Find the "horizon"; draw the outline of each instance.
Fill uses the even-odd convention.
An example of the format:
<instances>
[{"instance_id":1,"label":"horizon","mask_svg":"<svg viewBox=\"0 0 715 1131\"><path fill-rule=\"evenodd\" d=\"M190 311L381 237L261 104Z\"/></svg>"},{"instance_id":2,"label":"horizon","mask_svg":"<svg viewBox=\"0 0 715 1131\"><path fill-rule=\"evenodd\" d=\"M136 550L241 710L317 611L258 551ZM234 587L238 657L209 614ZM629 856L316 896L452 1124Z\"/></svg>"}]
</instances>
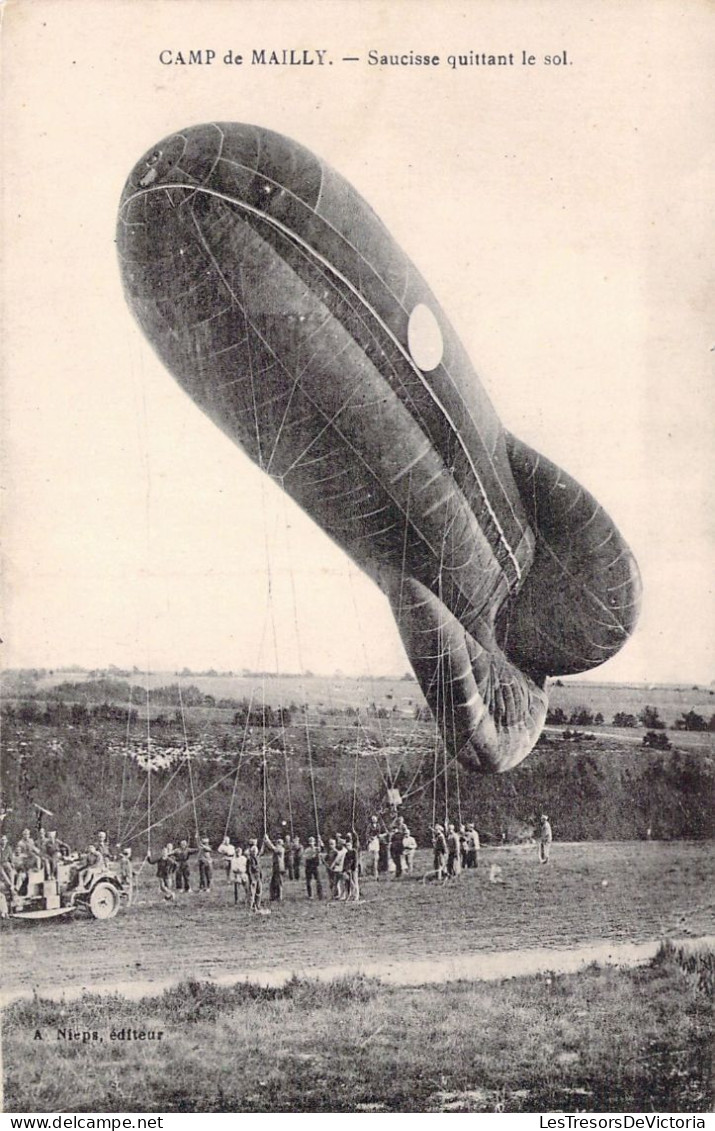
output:
<instances>
[{"instance_id":1,"label":"horizon","mask_svg":"<svg viewBox=\"0 0 715 1131\"><path fill-rule=\"evenodd\" d=\"M142 668L138 665L119 665L111 663L104 665L60 664L34 664L3 668L2 677L41 671L47 675L80 673L100 677L115 676L119 678L172 676L177 680L191 677L200 678L235 678L335 679L368 682L419 682L412 671L371 673L336 669L331 671L307 669L303 671L241 668L230 669L214 668L162 667ZM705 690L715 687L715 680L696 680L689 677L678 680L623 679L617 680L598 679L588 673L579 673L575 675L548 677L547 688L567 683L571 685L585 683L607 687L677 688L681 690Z\"/></svg>"}]
</instances>

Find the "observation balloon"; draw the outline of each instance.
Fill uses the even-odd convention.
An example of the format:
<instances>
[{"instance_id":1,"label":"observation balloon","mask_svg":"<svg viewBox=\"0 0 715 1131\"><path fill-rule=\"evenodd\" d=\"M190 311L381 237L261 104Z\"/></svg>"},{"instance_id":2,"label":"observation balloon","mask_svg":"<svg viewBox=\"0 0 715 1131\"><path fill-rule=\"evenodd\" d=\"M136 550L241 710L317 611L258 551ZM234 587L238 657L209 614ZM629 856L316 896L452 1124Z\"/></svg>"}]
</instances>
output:
<instances>
[{"instance_id":1,"label":"observation balloon","mask_svg":"<svg viewBox=\"0 0 715 1131\"><path fill-rule=\"evenodd\" d=\"M461 344L428 286L366 202L344 178L298 143L269 130L245 124L209 123L182 130L160 142L134 167L121 198L117 238L124 289L130 307L159 358L200 407L338 543L387 595L411 663L449 751L472 768L499 773L518 764L532 748L546 719L546 677L587 671L619 650L634 626L641 588L634 558L612 522L592 496L561 470L504 430Z\"/></svg>"}]
</instances>

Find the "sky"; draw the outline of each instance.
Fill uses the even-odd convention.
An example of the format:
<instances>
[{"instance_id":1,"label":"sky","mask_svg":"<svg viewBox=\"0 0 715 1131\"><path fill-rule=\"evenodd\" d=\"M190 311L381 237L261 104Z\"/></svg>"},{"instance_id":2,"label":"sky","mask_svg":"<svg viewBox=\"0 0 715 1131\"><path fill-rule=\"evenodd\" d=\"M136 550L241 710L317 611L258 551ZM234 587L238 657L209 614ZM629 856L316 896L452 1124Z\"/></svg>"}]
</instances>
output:
<instances>
[{"instance_id":1,"label":"sky","mask_svg":"<svg viewBox=\"0 0 715 1131\"><path fill-rule=\"evenodd\" d=\"M254 122L296 138L340 171L372 205L429 283L460 335L505 426L582 482L613 517L637 556L645 586L640 623L624 650L590 677L614 681L709 682L714 678L713 437L712 236L714 82L709 64L714 29L705 4L577 4L344 2L145 3L97 0L6 4L3 23L2 234L4 665L305 670L381 675L409 668L386 601L345 555L198 410L154 356L123 301L114 243L117 206L126 175L146 149L181 127L210 119ZM332 67L162 66L159 53L207 49L249 53L262 47L328 50ZM440 54L438 67L369 67L368 50ZM448 54L513 52L517 65L449 67ZM567 63L546 66L543 56L567 50ZM538 59L534 66L518 65L524 50Z\"/></svg>"}]
</instances>

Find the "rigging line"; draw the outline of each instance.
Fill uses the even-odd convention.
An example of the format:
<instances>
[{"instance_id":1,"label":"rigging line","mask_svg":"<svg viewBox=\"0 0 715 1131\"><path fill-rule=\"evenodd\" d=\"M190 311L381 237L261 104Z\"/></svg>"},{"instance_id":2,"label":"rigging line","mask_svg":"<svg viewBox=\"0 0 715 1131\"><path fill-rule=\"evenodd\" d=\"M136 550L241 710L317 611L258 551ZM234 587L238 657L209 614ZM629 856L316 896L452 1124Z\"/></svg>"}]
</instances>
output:
<instances>
[{"instance_id":1,"label":"rigging line","mask_svg":"<svg viewBox=\"0 0 715 1131\"><path fill-rule=\"evenodd\" d=\"M255 688L256 687L252 686L248 703L239 753L239 757L227 817L224 835L228 835L228 832L234 804L238 781L238 775L245 752L254 700ZM257 662L260 668L267 621L267 613L266 613L260 642Z\"/></svg>"},{"instance_id":2,"label":"rigging line","mask_svg":"<svg viewBox=\"0 0 715 1131\"><path fill-rule=\"evenodd\" d=\"M385 765L389 788L392 792L394 788L394 779L391 772L390 753L390 748L389 746L385 748Z\"/></svg>"},{"instance_id":3,"label":"rigging line","mask_svg":"<svg viewBox=\"0 0 715 1131\"><path fill-rule=\"evenodd\" d=\"M356 736L354 773L353 788L352 808L351 829L355 832L356 824L357 789L358 779L358 770L360 753L359 736Z\"/></svg>"},{"instance_id":4,"label":"rigging line","mask_svg":"<svg viewBox=\"0 0 715 1131\"><path fill-rule=\"evenodd\" d=\"M145 553L147 562L150 558L151 504L151 488L152 480L150 463L151 451L145 391L144 355L136 336L132 335L130 346L131 368L136 409L137 437L139 444L140 456L146 487L144 514ZM145 781L138 793L126 824L131 822L132 818L144 791L147 786L147 835L148 851L150 851L151 798L150 791L150 778L148 773ZM145 679L147 750L147 765L150 760L149 666L149 642L147 637L146 644L147 649ZM128 717L127 742L128 748L129 722Z\"/></svg>"},{"instance_id":5,"label":"rigging line","mask_svg":"<svg viewBox=\"0 0 715 1131\"><path fill-rule=\"evenodd\" d=\"M449 789L447 759L447 744L442 737L443 767L444 785L445 824L449 822ZM446 728L446 689L443 693L443 735ZM444 664L444 658L442 658L440 663Z\"/></svg>"},{"instance_id":6,"label":"rigging line","mask_svg":"<svg viewBox=\"0 0 715 1131\"><path fill-rule=\"evenodd\" d=\"M433 717L427 698L438 679L439 664L432 673L428 684L427 691L423 692L425 701L425 707L416 706L415 711L415 717L410 734L407 735L407 747L416 739L418 726L424 722L433 722L437 741L438 737L437 719ZM407 787L408 791L412 788L424 765L424 760L430 752L429 734L425 744L420 759ZM426 720L421 717L423 709L427 709L430 718Z\"/></svg>"},{"instance_id":7,"label":"rigging line","mask_svg":"<svg viewBox=\"0 0 715 1131\"><path fill-rule=\"evenodd\" d=\"M266 837L267 833L267 758L265 738L265 727L264 730L263 754L262 767L262 791L263 813L263 836ZM265 700L264 702L264 712L265 710ZM265 723L265 714L264 721Z\"/></svg>"},{"instance_id":8,"label":"rigging line","mask_svg":"<svg viewBox=\"0 0 715 1131\"><path fill-rule=\"evenodd\" d=\"M444 767L437 769L435 776L424 783L416 787L409 794L405 794L402 799L404 803L409 798L417 795L435 783L444 773ZM447 763L448 769L457 760L457 756L455 754ZM436 815L436 808L435 810L435 817Z\"/></svg>"},{"instance_id":9,"label":"rigging line","mask_svg":"<svg viewBox=\"0 0 715 1131\"><path fill-rule=\"evenodd\" d=\"M262 794L263 836L267 836L267 783L266 716L266 661L261 650L260 660L262 739ZM261 494L262 500L261 515L264 537L264 545L266 553L266 583L267 587L264 623L264 633L261 645L265 646L267 630L272 608L272 580L270 568L270 556L268 550L266 506L264 484L261 480ZM253 367L249 340L248 352L249 356L249 366L257 434L259 427L255 398ZM261 454L260 466L263 470L264 464ZM240 271L241 289L243 295L242 275ZM259 435L259 455L261 452Z\"/></svg>"},{"instance_id":10,"label":"rigging line","mask_svg":"<svg viewBox=\"0 0 715 1131\"><path fill-rule=\"evenodd\" d=\"M402 551L402 556L398 602L397 624L400 625L402 616L404 585L405 580L408 533L410 522L410 511L412 484L412 470L410 469L408 480L408 488L405 513L405 526ZM397 778L402 770L410 748L410 742L416 730L416 721L412 729L412 733L408 735L404 743L404 752L395 776ZM432 677L429 687L434 682Z\"/></svg>"},{"instance_id":11,"label":"rigging line","mask_svg":"<svg viewBox=\"0 0 715 1131\"><path fill-rule=\"evenodd\" d=\"M423 750L416 768L406 788L408 792L412 787L417 779L422 769L425 759L430 751L429 744Z\"/></svg>"},{"instance_id":12,"label":"rigging line","mask_svg":"<svg viewBox=\"0 0 715 1131\"><path fill-rule=\"evenodd\" d=\"M440 617L437 627L437 645L436 668L437 679L435 711L434 715L435 727L433 800L433 828L436 824L439 765L440 743L440 724L441 702L444 692L444 688L442 668L443 658L442 654L441 631L442 622ZM441 569L440 571L440 587L441 585Z\"/></svg>"},{"instance_id":13,"label":"rigging line","mask_svg":"<svg viewBox=\"0 0 715 1131\"><path fill-rule=\"evenodd\" d=\"M146 779L145 779L136 797L125 826L120 838L120 843L125 843L130 833L132 833L139 827L143 828L143 816L139 816L136 822L132 826L132 818L144 793L146 786Z\"/></svg>"},{"instance_id":14,"label":"rigging line","mask_svg":"<svg viewBox=\"0 0 715 1131\"><path fill-rule=\"evenodd\" d=\"M395 774L395 781L399 778L409 755L417 755L419 751L416 741L417 728L422 720L418 717L413 722L409 733L405 738L402 745L402 756L398 767ZM429 750L429 745L422 752L417 768L412 775L409 783L408 788L413 784L419 773L423 762ZM434 675L430 678L429 688L431 689L434 683ZM422 709L418 707L416 709L418 713Z\"/></svg>"},{"instance_id":15,"label":"rigging line","mask_svg":"<svg viewBox=\"0 0 715 1131\"><path fill-rule=\"evenodd\" d=\"M461 797L460 788L459 767L459 763L458 759L455 763L456 790L457 806L458 820L460 828L462 827L462 820Z\"/></svg>"},{"instance_id":16,"label":"rigging line","mask_svg":"<svg viewBox=\"0 0 715 1131\"><path fill-rule=\"evenodd\" d=\"M146 727L147 751L147 855L151 855L151 746L150 723L150 705L149 682L149 660L147 655L146 680L146 684L145 688L146 696Z\"/></svg>"},{"instance_id":17,"label":"rigging line","mask_svg":"<svg viewBox=\"0 0 715 1131\"><path fill-rule=\"evenodd\" d=\"M308 342L316 332L324 329L331 319L341 321L344 311L351 325L351 335L361 352L373 368L377 368L375 357L380 357L382 364L389 368L386 378L394 395L412 415L429 442L430 449L434 444L434 437L419 405L394 360L384 352L384 343L371 326L361 303L356 306L354 294L342 289L337 280L330 272L315 264L311 260L298 245L291 244L294 250L298 251L304 263L314 270L318 266L319 289L324 291L321 300L329 313L325 322L303 340ZM310 369L314 379L328 363L335 363L336 353L328 361L320 360L316 368L312 363L321 350L317 349L295 373L294 381L299 382ZM298 274L309 287L311 283L296 269ZM346 342L340 352L350 348L350 343Z\"/></svg>"},{"instance_id":18,"label":"rigging line","mask_svg":"<svg viewBox=\"0 0 715 1131\"><path fill-rule=\"evenodd\" d=\"M348 557L348 580L356 623L360 639L364 662L375 708L375 719L380 736L381 747L387 747L387 741L382 725L382 721L376 701L377 695L371 665L368 658L365 640L365 635L362 631L353 582L353 566L352 559Z\"/></svg>"},{"instance_id":19,"label":"rigging line","mask_svg":"<svg viewBox=\"0 0 715 1131\"><path fill-rule=\"evenodd\" d=\"M379 758L376 754L370 743L370 734L358 714L358 731L362 733L368 740L367 749L376 764L385 789L389 789L389 784L384 772Z\"/></svg>"},{"instance_id":20,"label":"rigging line","mask_svg":"<svg viewBox=\"0 0 715 1131\"><path fill-rule=\"evenodd\" d=\"M200 840L198 817L196 805L196 800L193 777L191 753L189 747L182 693L180 681L177 681L181 717L184 736L185 748L188 771L190 789L194 820L196 841L197 846Z\"/></svg>"},{"instance_id":21,"label":"rigging line","mask_svg":"<svg viewBox=\"0 0 715 1131\"><path fill-rule=\"evenodd\" d=\"M440 615L438 631L439 670L442 674L442 730L441 739L443 751L445 802L445 823L448 823L448 783L447 762L448 752L447 748L448 710L451 715L452 735L456 737L456 727L454 699L454 687L452 677L452 652L445 637L446 623ZM441 542L440 565L438 579L438 597L443 607L448 608L444 599L443 586L444 561L448 535L451 536L456 516L456 511L450 519L449 508L445 506Z\"/></svg>"},{"instance_id":22,"label":"rigging line","mask_svg":"<svg viewBox=\"0 0 715 1131\"><path fill-rule=\"evenodd\" d=\"M434 757L434 762L433 766L434 770L434 775L432 781L433 784L432 825L433 829L436 824L437 803L438 757L439 748L435 742ZM408 793L403 800L405 800L409 795Z\"/></svg>"},{"instance_id":23,"label":"rigging line","mask_svg":"<svg viewBox=\"0 0 715 1131\"><path fill-rule=\"evenodd\" d=\"M289 810L289 823L291 839L293 839L295 834L294 825L294 819L291 790L288 754L285 738L284 736L283 743L284 764L286 780L287 798ZM280 708L281 712L281 717L283 720L282 708ZM285 736L285 727L283 731Z\"/></svg>"},{"instance_id":24,"label":"rigging line","mask_svg":"<svg viewBox=\"0 0 715 1131\"><path fill-rule=\"evenodd\" d=\"M152 768L150 760L148 761L147 768L147 855L151 855L151 778Z\"/></svg>"},{"instance_id":25,"label":"rigging line","mask_svg":"<svg viewBox=\"0 0 715 1131\"><path fill-rule=\"evenodd\" d=\"M129 751L129 745L131 722L131 708L132 702L133 686L130 681L129 688L129 697L127 709L127 724L125 740L125 749L123 762L119 811L117 830L117 842L120 843L121 831L122 827L126 777L126 764Z\"/></svg>"},{"instance_id":26,"label":"rigging line","mask_svg":"<svg viewBox=\"0 0 715 1131\"><path fill-rule=\"evenodd\" d=\"M261 476L261 489L263 504L263 526L266 560L268 595L268 606L270 617L276 675L280 673L279 653L275 612L275 607L273 599L273 584L271 558L271 552L269 544L265 499L265 479ZM289 812L289 823L291 839L295 836L291 786L289 769L284 704L280 703L278 707L285 769L287 797Z\"/></svg>"},{"instance_id":27,"label":"rigging line","mask_svg":"<svg viewBox=\"0 0 715 1131\"><path fill-rule=\"evenodd\" d=\"M425 759L430 750L429 741L424 749L417 768L414 773L407 788L409 790L417 779ZM418 706L416 709L416 716L412 728L407 740L410 744L417 734L417 730L420 724L424 720L420 718L422 708ZM432 691L435 684L438 678L438 664L433 671L426 690L423 694L426 701L428 696ZM434 720L428 703L426 702L426 710L428 711L430 718L436 724L436 720Z\"/></svg>"},{"instance_id":28,"label":"rigging line","mask_svg":"<svg viewBox=\"0 0 715 1131\"><path fill-rule=\"evenodd\" d=\"M447 694L451 692L451 684L448 684L447 673L447 664L448 658L444 643L444 626L441 616L438 625L438 648L439 656L438 660L442 693L442 700L440 716L441 726L441 741L443 758L445 819L445 827L449 821L449 795L447 765L447 745L445 738L447 731ZM440 601L444 606L443 595L441 562L438 583L438 596Z\"/></svg>"},{"instance_id":29,"label":"rigging line","mask_svg":"<svg viewBox=\"0 0 715 1131\"><path fill-rule=\"evenodd\" d=\"M375 719L380 737L380 745L383 750L387 744L378 707L375 701L376 694L367 653L364 634L361 628L353 582L353 566L352 559L348 558L348 580L356 623L361 643L365 667L367 671L375 709ZM386 759L387 778L383 771L381 763L371 744L368 744L368 750L376 763L385 788L391 788L391 782L389 772L389 760ZM359 728L368 736L367 731L358 714Z\"/></svg>"},{"instance_id":30,"label":"rigging line","mask_svg":"<svg viewBox=\"0 0 715 1131\"><path fill-rule=\"evenodd\" d=\"M284 518L283 526L286 542L288 566L293 608L293 615L298 663L301 676L304 672L297 609L297 600L292 555L290 551L289 526L285 506L285 493L281 494ZM308 760L309 776L311 787L317 846L321 845L320 829L311 742L307 706L307 700L305 700L305 685L303 684L304 701L306 708L303 712Z\"/></svg>"},{"instance_id":31,"label":"rigging line","mask_svg":"<svg viewBox=\"0 0 715 1131\"><path fill-rule=\"evenodd\" d=\"M443 764L442 773L444 780L444 795L445 817L445 822L450 824L450 801L452 801L449 783L449 768L448 751L446 743L443 740L442 744Z\"/></svg>"},{"instance_id":32,"label":"rigging line","mask_svg":"<svg viewBox=\"0 0 715 1131\"><path fill-rule=\"evenodd\" d=\"M184 751L184 755L178 759L177 765L159 793L154 795L153 803L155 806L167 791L172 783L183 767L187 760L187 755Z\"/></svg>"},{"instance_id":33,"label":"rigging line","mask_svg":"<svg viewBox=\"0 0 715 1131\"><path fill-rule=\"evenodd\" d=\"M437 800L437 769L439 758L440 744L446 757L446 750L443 739L440 743L440 722L443 710L443 704L445 692L444 665L443 620L440 612L437 624L437 639L436 672L437 678L435 710L434 714L435 726L435 739L434 762L435 774L433 794L433 827L436 822ZM438 598L442 604L442 573L444 562L446 527L446 510L445 512L440 552L440 560L438 576ZM445 809L447 804L446 781L445 775Z\"/></svg>"},{"instance_id":34,"label":"rigging line","mask_svg":"<svg viewBox=\"0 0 715 1131\"><path fill-rule=\"evenodd\" d=\"M437 684L435 692L434 735L434 773L433 806L433 827L436 822L437 800L437 793L438 767L440 748L439 722L441 693L443 689L441 674L441 665L442 661L439 640L440 627L438 623L438 642L436 664Z\"/></svg>"},{"instance_id":35,"label":"rigging line","mask_svg":"<svg viewBox=\"0 0 715 1131\"><path fill-rule=\"evenodd\" d=\"M123 760L119 810L117 826L117 843L121 843L121 834L124 811L124 805L125 787L127 767L127 761L129 756L128 747L124 749Z\"/></svg>"},{"instance_id":36,"label":"rigging line","mask_svg":"<svg viewBox=\"0 0 715 1131\"><path fill-rule=\"evenodd\" d=\"M229 830L233 807L237 790L238 779L243 757L243 748L240 748L239 754L228 811L224 832L224 838L229 834Z\"/></svg>"},{"instance_id":37,"label":"rigging line","mask_svg":"<svg viewBox=\"0 0 715 1131\"><path fill-rule=\"evenodd\" d=\"M171 775L162 787L159 793L154 795L152 803L155 809L157 804L166 793L175 779L181 771L186 763L187 758L185 753L179 760ZM134 832L137 827L136 821L132 826L128 820L125 835L127 835Z\"/></svg>"},{"instance_id":38,"label":"rigging line","mask_svg":"<svg viewBox=\"0 0 715 1131\"><path fill-rule=\"evenodd\" d=\"M143 817L140 816L132 822L133 810L127 821L124 831L123 840L126 841L129 837L133 836L136 831L144 826L142 825ZM173 778L181 767L182 762L168 783L165 785L160 794L152 798L152 808L156 809L157 802L163 794ZM146 784L145 782L140 794L142 794ZM134 807L136 809L136 802Z\"/></svg>"},{"instance_id":39,"label":"rigging line","mask_svg":"<svg viewBox=\"0 0 715 1131\"><path fill-rule=\"evenodd\" d=\"M416 741L420 724L425 720L420 717L421 708L418 704L415 709L415 716L405 740L405 758L411 747L412 743ZM426 689L422 690L421 685L417 683L418 689L422 694L425 700L430 719L432 721L432 714L426 701L428 696L433 690L437 677L437 672L435 668L431 675ZM423 761L429 751L429 746L423 752L421 761ZM419 767L413 776L411 785L419 772Z\"/></svg>"},{"instance_id":40,"label":"rigging line","mask_svg":"<svg viewBox=\"0 0 715 1131\"><path fill-rule=\"evenodd\" d=\"M151 825L151 830L165 823L184 810L191 806L192 802L190 800L183 803L175 809L161 818L154 821ZM199 792L196 796L197 800L216 789L226 780L234 774L234 769L232 769L220 777L214 782ZM134 832L128 839L128 841L134 840L144 832L143 828Z\"/></svg>"},{"instance_id":41,"label":"rigging line","mask_svg":"<svg viewBox=\"0 0 715 1131\"><path fill-rule=\"evenodd\" d=\"M450 694L451 724L453 740L456 746L457 740L457 731L455 711L455 707L454 684L452 676L452 670L451 653L450 656ZM459 767L458 760L455 764L456 788L456 793L458 816L459 825L462 826L461 795L460 790Z\"/></svg>"}]
</instances>

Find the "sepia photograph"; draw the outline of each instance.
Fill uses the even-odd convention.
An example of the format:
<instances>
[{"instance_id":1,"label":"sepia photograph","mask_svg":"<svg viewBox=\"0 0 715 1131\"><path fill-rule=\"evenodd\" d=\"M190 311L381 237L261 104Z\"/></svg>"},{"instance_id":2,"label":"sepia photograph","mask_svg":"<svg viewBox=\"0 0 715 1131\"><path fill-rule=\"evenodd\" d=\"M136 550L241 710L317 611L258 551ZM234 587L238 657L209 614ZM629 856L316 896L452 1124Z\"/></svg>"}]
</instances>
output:
<instances>
[{"instance_id":1,"label":"sepia photograph","mask_svg":"<svg viewBox=\"0 0 715 1131\"><path fill-rule=\"evenodd\" d=\"M124 1126L161 1127L174 1115L245 1113L457 1114L642 1113L657 1127L703 1128L713 1105L715 648L713 439L712 238L715 19L707 3L536 0L9 0L2 13L2 677L0 685L0 1016L4 1113L67 1115L142 1114Z\"/></svg>"}]
</instances>

